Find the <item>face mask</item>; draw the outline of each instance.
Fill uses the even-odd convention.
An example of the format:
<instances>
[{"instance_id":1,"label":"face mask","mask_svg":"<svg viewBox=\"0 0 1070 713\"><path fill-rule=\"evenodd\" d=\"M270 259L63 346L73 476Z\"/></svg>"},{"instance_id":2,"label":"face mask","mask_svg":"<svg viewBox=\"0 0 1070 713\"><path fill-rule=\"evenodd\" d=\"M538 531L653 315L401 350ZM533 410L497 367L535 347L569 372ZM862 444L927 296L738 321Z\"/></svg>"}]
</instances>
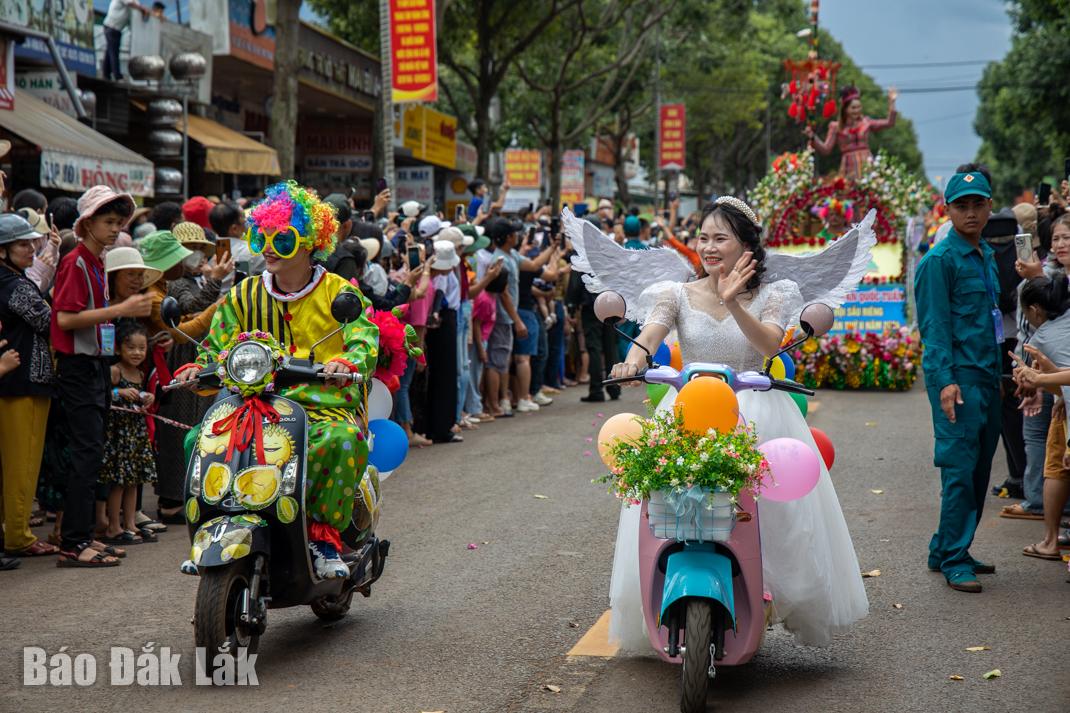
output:
<instances>
[{"instance_id":1,"label":"face mask","mask_svg":"<svg viewBox=\"0 0 1070 713\"><path fill-rule=\"evenodd\" d=\"M183 260L184 267L191 271L195 271L201 266L202 256L199 252L195 252Z\"/></svg>"}]
</instances>

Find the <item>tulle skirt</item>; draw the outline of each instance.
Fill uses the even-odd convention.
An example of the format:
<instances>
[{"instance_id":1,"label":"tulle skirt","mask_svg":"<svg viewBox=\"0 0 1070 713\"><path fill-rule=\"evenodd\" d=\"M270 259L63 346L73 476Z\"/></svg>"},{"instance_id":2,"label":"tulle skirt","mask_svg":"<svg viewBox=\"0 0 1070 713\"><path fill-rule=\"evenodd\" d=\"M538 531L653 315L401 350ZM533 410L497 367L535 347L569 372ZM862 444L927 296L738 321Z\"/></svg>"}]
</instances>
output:
<instances>
[{"instance_id":1,"label":"tulle skirt","mask_svg":"<svg viewBox=\"0 0 1070 713\"><path fill-rule=\"evenodd\" d=\"M821 478L813 491L800 500L784 503L763 499L758 504L765 590L772 594L774 621L782 623L801 645L828 646L834 634L845 630L868 613L868 602L853 544L829 474L822 463ZM640 506L625 506L621 509L610 588L611 615L610 641L633 653L650 653L650 645L646 635L639 582L638 545ZM760 441L783 437L797 438L816 449L811 433L798 407L786 393L745 391L737 394L742 415L755 423ZM670 409L676 394L671 388L657 410Z\"/></svg>"}]
</instances>

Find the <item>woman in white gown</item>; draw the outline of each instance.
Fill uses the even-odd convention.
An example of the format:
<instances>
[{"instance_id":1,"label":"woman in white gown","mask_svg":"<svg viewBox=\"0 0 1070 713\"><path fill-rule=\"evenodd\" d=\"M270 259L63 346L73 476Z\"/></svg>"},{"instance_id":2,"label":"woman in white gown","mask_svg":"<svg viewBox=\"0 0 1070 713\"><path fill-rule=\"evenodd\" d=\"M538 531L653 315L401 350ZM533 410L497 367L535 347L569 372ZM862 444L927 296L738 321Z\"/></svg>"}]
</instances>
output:
<instances>
[{"instance_id":1,"label":"woman in white gown","mask_svg":"<svg viewBox=\"0 0 1070 713\"><path fill-rule=\"evenodd\" d=\"M677 332L683 362L722 362L739 371L762 369L765 357L776 353L787 327L795 322L804 302L795 281L761 282L765 254L760 243L760 229L747 206L736 199L724 198L704 210L697 249L707 276L689 283L663 282L651 286L641 295L650 310L638 339L652 354L674 328ZM772 595L774 620L783 623L801 645L827 646L833 635L868 614L868 602L850 535L829 475L823 464L820 479L814 490L799 500L784 503L761 499L758 504L765 589ZM611 583L611 639L627 651L649 651L642 615L638 565L639 506L625 506L621 511ZM737 396L744 419L755 423L760 442L785 436L801 440L816 450L809 428L798 407L784 391L743 391ZM624 362L613 367L613 377L633 375L645 365L645 353L633 346ZM675 394L671 389L659 406L659 410L671 409Z\"/></svg>"}]
</instances>

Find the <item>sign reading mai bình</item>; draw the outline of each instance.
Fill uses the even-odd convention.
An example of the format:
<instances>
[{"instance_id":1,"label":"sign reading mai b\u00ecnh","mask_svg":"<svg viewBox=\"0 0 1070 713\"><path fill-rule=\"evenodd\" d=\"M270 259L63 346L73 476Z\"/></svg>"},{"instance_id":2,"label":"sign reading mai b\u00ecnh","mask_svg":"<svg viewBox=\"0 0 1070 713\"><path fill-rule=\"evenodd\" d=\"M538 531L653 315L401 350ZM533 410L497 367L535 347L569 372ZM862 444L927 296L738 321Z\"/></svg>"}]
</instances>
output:
<instances>
[{"instance_id":1,"label":"sign reading mai b\u00ecnh","mask_svg":"<svg viewBox=\"0 0 1070 713\"><path fill-rule=\"evenodd\" d=\"M437 69L435 11L434 0L389 0L392 86L392 99L394 103L419 102L433 102L437 100Z\"/></svg>"}]
</instances>

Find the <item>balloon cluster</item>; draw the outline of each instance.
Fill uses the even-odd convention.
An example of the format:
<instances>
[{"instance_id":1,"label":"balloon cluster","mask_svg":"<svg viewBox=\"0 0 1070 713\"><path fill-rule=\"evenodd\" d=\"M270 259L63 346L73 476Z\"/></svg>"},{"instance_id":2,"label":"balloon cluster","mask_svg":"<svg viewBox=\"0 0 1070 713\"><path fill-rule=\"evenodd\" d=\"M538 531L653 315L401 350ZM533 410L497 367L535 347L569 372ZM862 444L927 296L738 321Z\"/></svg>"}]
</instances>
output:
<instances>
[{"instance_id":1,"label":"balloon cluster","mask_svg":"<svg viewBox=\"0 0 1070 713\"><path fill-rule=\"evenodd\" d=\"M392 395L386 384L374 377L370 383L367 405L367 412L369 435L369 451L368 462L380 472L380 480L384 479L406 459L409 446L407 435L401 426L389 419L393 406Z\"/></svg>"},{"instance_id":2,"label":"balloon cluster","mask_svg":"<svg viewBox=\"0 0 1070 713\"><path fill-rule=\"evenodd\" d=\"M813 490L820 479L822 460L827 468L831 468L836 455L830 439L820 429L810 428L812 444L793 438L777 438L764 441L759 447L769 466L770 477L763 480L758 495L770 500L784 502L802 498ZM728 384L717 378L704 377L691 380L679 390L672 408L686 430L696 434L728 433L744 424L735 392ZM612 470L617 466L612 453L614 446L621 441L639 444L643 434L644 418L632 413L619 413L604 421L597 438L597 449L605 465ZM772 361L770 372L777 379L794 379L796 366L785 354ZM655 404L663 398L669 387L648 384L648 393ZM804 418L807 411L807 401L802 395L791 394ZM672 347L664 343L654 358L661 364L666 350L672 358Z\"/></svg>"}]
</instances>

